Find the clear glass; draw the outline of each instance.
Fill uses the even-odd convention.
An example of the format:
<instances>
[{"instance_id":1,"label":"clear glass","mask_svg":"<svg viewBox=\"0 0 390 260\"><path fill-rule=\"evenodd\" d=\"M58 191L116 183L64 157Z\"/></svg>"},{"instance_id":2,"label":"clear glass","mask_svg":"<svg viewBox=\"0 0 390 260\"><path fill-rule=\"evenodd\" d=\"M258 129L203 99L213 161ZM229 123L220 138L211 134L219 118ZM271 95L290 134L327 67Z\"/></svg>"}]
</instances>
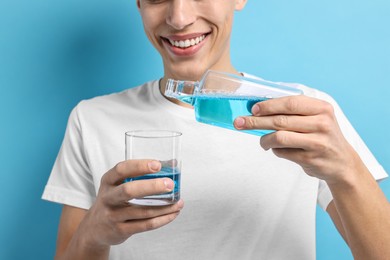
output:
<instances>
[{"instance_id":1,"label":"clear glass","mask_svg":"<svg viewBox=\"0 0 390 260\"><path fill-rule=\"evenodd\" d=\"M181 139L182 133L176 131L154 130L138 130L136 131L130 131L125 133L126 159L152 159L159 160L162 165L161 171L154 173L132 178L125 179L125 182L167 177L173 180L175 184L173 191L167 193L148 196L142 198L138 198L128 201L131 203L139 205L154 206L159 206L172 204L176 202L180 199L181 160L180 154L181 148Z\"/></svg>"},{"instance_id":2,"label":"clear glass","mask_svg":"<svg viewBox=\"0 0 390 260\"><path fill-rule=\"evenodd\" d=\"M253 105L258 102L270 99L293 95L299 95L304 93L299 89L268 81L221 72L209 70L205 74L200 81L184 81L168 79L165 94L168 97L174 98L194 106L196 121L234 130L233 121L238 117L252 115L251 110ZM243 132L260 136L271 132L274 130L244 130Z\"/></svg>"}]
</instances>

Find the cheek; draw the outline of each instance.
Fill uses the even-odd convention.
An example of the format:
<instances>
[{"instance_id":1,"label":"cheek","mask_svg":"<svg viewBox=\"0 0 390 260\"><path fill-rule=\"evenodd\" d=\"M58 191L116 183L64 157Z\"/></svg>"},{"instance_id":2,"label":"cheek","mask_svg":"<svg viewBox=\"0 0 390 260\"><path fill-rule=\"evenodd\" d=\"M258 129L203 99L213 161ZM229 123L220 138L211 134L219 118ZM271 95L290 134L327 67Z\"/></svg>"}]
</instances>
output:
<instances>
[{"instance_id":1,"label":"cheek","mask_svg":"<svg viewBox=\"0 0 390 260\"><path fill-rule=\"evenodd\" d=\"M204 16L208 21L210 23L215 25L218 29L218 30L223 32L226 31L230 31L232 25L234 13L234 5L231 5L229 8L225 7L221 8L220 6L216 5L210 7L204 11Z\"/></svg>"},{"instance_id":2,"label":"cheek","mask_svg":"<svg viewBox=\"0 0 390 260\"><path fill-rule=\"evenodd\" d=\"M150 15L143 15L143 25L146 35L153 44L156 41L155 36L156 35L157 35L158 22L155 17L154 17Z\"/></svg>"},{"instance_id":3,"label":"cheek","mask_svg":"<svg viewBox=\"0 0 390 260\"><path fill-rule=\"evenodd\" d=\"M150 31L155 30L155 28L157 28L159 24L163 24L165 21L165 15L164 11L160 8L144 8L146 9L141 9L140 13L145 29L145 30Z\"/></svg>"},{"instance_id":4,"label":"cheek","mask_svg":"<svg viewBox=\"0 0 390 260\"><path fill-rule=\"evenodd\" d=\"M217 45L223 45L227 44L230 40L230 37L232 29L232 22L233 18L234 17L226 15L228 16L225 16L216 23L217 25L217 37L216 41L220 43Z\"/></svg>"},{"instance_id":5,"label":"cheek","mask_svg":"<svg viewBox=\"0 0 390 260\"><path fill-rule=\"evenodd\" d=\"M144 14L146 13L142 14L142 19L145 31L150 31L154 27L153 24L155 23L154 20L153 16L149 14Z\"/></svg>"}]
</instances>

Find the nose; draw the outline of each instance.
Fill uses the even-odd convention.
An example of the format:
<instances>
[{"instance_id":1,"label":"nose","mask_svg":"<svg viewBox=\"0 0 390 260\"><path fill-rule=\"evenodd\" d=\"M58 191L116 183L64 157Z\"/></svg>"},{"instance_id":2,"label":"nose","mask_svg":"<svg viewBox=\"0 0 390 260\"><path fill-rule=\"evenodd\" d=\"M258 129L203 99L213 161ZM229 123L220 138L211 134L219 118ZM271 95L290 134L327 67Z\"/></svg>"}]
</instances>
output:
<instances>
[{"instance_id":1,"label":"nose","mask_svg":"<svg viewBox=\"0 0 390 260\"><path fill-rule=\"evenodd\" d=\"M194 23L196 19L196 10L194 10L194 8L192 4L192 0L172 0L171 2L166 20L167 24L171 26L175 29L180 30Z\"/></svg>"}]
</instances>

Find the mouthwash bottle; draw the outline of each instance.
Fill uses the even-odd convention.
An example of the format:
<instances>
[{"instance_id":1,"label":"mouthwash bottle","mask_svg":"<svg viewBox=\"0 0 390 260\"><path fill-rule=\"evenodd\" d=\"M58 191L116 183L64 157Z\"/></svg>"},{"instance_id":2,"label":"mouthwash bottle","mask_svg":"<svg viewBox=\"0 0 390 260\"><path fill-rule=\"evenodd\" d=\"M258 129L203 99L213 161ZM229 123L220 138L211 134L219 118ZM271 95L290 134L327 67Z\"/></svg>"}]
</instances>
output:
<instances>
[{"instance_id":1,"label":"mouthwash bottle","mask_svg":"<svg viewBox=\"0 0 390 260\"><path fill-rule=\"evenodd\" d=\"M251 110L253 105L258 102L274 98L286 96L303 94L301 90L276 83L255 78L245 77L223 72L208 70L204 75L200 81L185 81L168 79L165 94L167 97L171 97L194 106L196 121L237 131L233 125L233 121L238 117L252 115ZM260 136L274 131L257 129L255 130L240 130L238 131Z\"/></svg>"}]
</instances>

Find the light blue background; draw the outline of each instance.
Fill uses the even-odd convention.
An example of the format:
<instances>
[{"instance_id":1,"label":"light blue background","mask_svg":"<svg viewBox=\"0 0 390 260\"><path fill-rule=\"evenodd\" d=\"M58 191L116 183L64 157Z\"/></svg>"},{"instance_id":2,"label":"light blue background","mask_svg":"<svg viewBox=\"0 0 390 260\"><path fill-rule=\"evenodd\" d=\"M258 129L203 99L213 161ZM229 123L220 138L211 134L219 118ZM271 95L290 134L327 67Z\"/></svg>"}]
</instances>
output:
<instances>
[{"instance_id":1,"label":"light blue background","mask_svg":"<svg viewBox=\"0 0 390 260\"><path fill-rule=\"evenodd\" d=\"M133 0L101 1L83 0L0 0L0 120L0 161L0 259L53 259L60 206L39 200L60 146L70 110L82 99L122 90L161 76L162 70L160 58L144 37L140 19ZM352 123L385 169L390 172L389 128L390 124L389 91L390 73L390 2L386 0L330 0L324 1L292 0L250 0L244 12L237 13L232 42L233 61L238 69L275 81L299 82L329 92L339 103ZM351 255L329 219L322 211L318 209L317 240L317 259L352 259ZM390 198L389 180L380 184Z\"/></svg>"}]
</instances>

